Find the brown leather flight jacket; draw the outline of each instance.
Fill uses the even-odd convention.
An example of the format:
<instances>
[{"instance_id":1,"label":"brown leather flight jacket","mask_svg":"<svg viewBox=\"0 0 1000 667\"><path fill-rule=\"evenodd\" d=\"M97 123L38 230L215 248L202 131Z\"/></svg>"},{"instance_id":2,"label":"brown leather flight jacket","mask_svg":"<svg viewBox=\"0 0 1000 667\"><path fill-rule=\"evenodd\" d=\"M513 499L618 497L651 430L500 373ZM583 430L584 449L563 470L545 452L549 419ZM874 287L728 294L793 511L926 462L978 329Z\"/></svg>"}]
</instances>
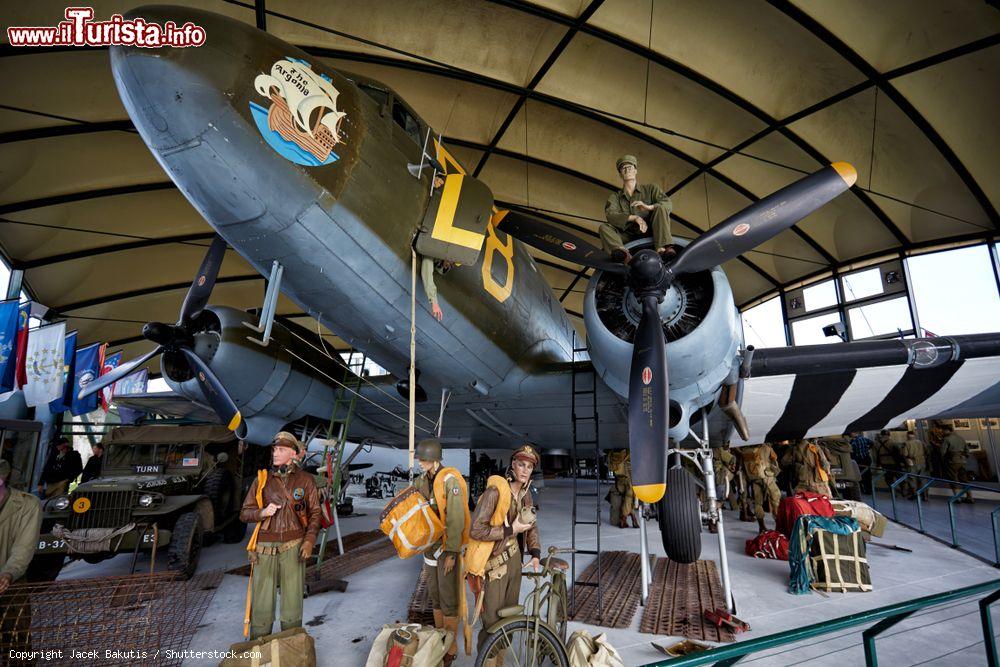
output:
<instances>
[{"instance_id":1,"label":"brown leather flight jacket","mask_svg":"<svg viewBox=\"0 0 1000 667\"><path fill-rule=\"evenodd\" d=\"M479 498L472 519L470 531L470 538L484 542L489 541L495 542L490 557L496 556L504 550L508 538L513 535L512 525L522 506L532 507L533 503L530 491L525 491L521 502L517 502L516 498L512 500L507 515L506 525L496 526L491 526L490 521L499 499L499 491L494 487L488 487ZM534 557L540 557L541 551L537 525L537 521L531 528L517 537L521 553L527 553Z\"/></svg>"},{"instance_id":2,"label":"brown leather flight jacket","mask_svg":"<svg viewBox=\"0 0 1000 667\"><path fill-rule=\"evenodd\" d=\"M313 476L293 465L285 476L269 471L262 495L264 508L270 503L281 506L273 516L265 519L258 536L258 542L288 542L302 537L315 545L320 523L320 510L318 493ZM246 523L253 523L261 521L261 508L258 508L256 499L257 483L255 479L244 501L239 518ZM305 528L299 516L306 519Z\"/></svg>"}]
</instances>

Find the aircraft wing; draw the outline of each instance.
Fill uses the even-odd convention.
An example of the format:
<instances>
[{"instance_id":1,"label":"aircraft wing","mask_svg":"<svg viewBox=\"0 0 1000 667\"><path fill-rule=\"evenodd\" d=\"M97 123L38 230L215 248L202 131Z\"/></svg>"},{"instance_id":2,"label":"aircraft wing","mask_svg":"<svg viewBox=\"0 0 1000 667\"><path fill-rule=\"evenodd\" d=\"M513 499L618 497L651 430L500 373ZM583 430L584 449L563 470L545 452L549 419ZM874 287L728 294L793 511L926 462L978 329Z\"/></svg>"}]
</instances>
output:
<instances>
[{"instance_id":1,"label":"aircraft wing","mask_svg":"<svg viewBox=\"0 0 1000 667\"><path fill-rule=\"evenodd\" d=\"M157 392L152 393L128 394L114 397L114 404L139 412L171 418L182 419L208 423L221 423L215 412L210 408L173 392Z\"/></svg>"},{"instance_id":2,"label":"aircraft wing","mask_svg":"<svg viewBox=\"0 0 1000 667\"><path fill-rule=\"evenodd\" d=\"M895 427L908 419L976 417L1000 414L1000 333L919 339L873 341L755 350L748 378L745 382L742 405L752 435L747 444Z\"/></svg>"}]
</instances>

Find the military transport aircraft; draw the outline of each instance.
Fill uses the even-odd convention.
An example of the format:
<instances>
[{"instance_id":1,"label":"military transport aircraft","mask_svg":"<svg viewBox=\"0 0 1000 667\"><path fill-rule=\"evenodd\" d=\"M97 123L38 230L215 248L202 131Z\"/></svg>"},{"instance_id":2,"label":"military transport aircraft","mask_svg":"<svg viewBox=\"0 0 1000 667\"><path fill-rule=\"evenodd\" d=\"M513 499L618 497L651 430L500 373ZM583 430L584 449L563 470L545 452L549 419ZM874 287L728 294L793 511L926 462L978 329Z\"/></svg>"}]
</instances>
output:
<instances>
[{"instance_id":1,"label":"military transport aircraft","mask_svg":"<svg viewBox=\"0 0 1000 667\"><path fill-rule=\"evenodd\" d=\"M441 432L446 445L479 448L508 447L529 439L544 448L567 448L573 440L630 447L637 498L659 504L664 546L670 556L685 563L697 558L700 543L694 480L681 465L679 446L728 440L736 428L746 443L887 427L908 418L996 414L1000 408L1000 335L867 342L755 351L745 346L729 283L720 265L783 231L851 186L857 174L847 163L833 164L763 199L699 236L667 263L638 239L627 267L551 221L523 211L496 210L489 187L466 173L425 123L391 90L372 80L335 70L271 35L227 17L189 8L154 6L132 11L148 21L191 21L208 31L204 46L186 49L111 48L111 64L122 101L146 144L183 193L218 233L182 307L177 325L150 323L142 331L157 347L86 388L95 392L162 353L163 374L175 392L212 407L225 425L263 443L280 427L303 418L329 419L335 389L351 377L341 360L307 333L276 321L267 347L252 342L246 312L208 305L226 243L265 275L280 262L281 291L317 320L399 378L406 377L410 355L411 253L463 264L437 280L445 321L435 321L421 293L416 300L416 363L421 393L433 397L417 406L417 438ZM574 363L574 328L523 244L595 269L584 298L589 362ZM388 379L363 382L351 436L400 447L408 442L407 406ZM590 422L570 417L573 389L594 391ZM595 386L577 385L581 371L596 372ZM154 397L132 400L150 407Z\"/></svg>"}]
</instances>

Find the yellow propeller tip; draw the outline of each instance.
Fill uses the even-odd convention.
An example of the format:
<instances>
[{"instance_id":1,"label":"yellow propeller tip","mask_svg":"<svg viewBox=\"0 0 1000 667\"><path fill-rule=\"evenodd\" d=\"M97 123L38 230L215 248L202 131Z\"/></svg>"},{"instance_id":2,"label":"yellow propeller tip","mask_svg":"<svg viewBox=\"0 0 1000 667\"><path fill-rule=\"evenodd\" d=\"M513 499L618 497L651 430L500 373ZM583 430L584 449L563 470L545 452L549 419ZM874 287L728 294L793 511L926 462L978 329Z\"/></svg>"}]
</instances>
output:
<instances>
[{"instance_id":1,"label":"yellow propeller tip","mask_svg":"<svg viewBox=\"0 0 1000 667\"><path fill-rule=\"evenodd\" d=\"M235 432L238 428L242 420L240 412L236 412L228 425L228 429Z\"/></svg>"},{"instance_id":2,"label":"yellow propeller tip","mask_svg":"<svg viewBox=\"0 0 1000 667\"><path fill-rule=\"evenodd\" d=\"M857 172L853 165L846 162L836 162L831 165L834 168L849 187L853 186L857 179Z\"/></svg>"},{"instance_id":3,"label":"yellow propeller tip","mask_svg":"<svg viewBox=\"0 0 1000 667\"><path fill-rule=\"evenodd\" d=\"M657 484L635 485L633 488L635 495L640 501L648 503L654 503L659 501L664 495L666 486L665 483L659 483Z\"/></svg>"}]
</instances>

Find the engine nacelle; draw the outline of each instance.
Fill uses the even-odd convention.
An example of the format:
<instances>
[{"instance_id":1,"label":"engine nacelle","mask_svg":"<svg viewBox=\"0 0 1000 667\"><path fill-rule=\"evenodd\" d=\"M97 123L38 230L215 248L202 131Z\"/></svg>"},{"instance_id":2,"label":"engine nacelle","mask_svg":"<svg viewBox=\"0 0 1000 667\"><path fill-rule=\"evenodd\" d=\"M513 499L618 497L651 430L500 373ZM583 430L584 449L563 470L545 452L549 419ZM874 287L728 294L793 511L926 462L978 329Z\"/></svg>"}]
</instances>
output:
<instances>
[{"instance_id":1,"label":"engine nacelle","mask_svg":"<svg viewBox=\"0 0 1000 667\"><path fill-rule=\"evenodd\" d=\"M248 428L247 441L264 445L286 424L307 415L329 420L329 411L334 402L334 383L330 378L343 381L346 369L341 359L328 357L316 344L304 339L278 322L274 323L269 344L266 348L249 341L247 337L260 335L242 323L254 318L250 313L228 307L208 306L198 318L199 330L194 336L194 350L210 367L228 391L244 417ZM161 359L163 374L168 384L175 392L204 405L205 399L187 364L165 354Z\"/></svg>"},{"instance_id":2,"label":"engine nacelle","mask_svg":"<svg viewBox=\"0 0 1000 667\"><path fill-rule=\"evenodd\" d=\"M669 437L679 442L689 435L691 419L700 408L711 405L723 384L737 381L739 367L738 352L742 345L742 332L728 279L719 266L710 270L680 276L667 291L659 311L666 339L670 400ZM584 312L590 357L597 372L609 387L620 396L627 399L634 338L641 314L641 307L623 275L594 271L585 295ZM628 244L631 252L648 245L648 241L641 239Z\"/></svg>"}]
</instances>

